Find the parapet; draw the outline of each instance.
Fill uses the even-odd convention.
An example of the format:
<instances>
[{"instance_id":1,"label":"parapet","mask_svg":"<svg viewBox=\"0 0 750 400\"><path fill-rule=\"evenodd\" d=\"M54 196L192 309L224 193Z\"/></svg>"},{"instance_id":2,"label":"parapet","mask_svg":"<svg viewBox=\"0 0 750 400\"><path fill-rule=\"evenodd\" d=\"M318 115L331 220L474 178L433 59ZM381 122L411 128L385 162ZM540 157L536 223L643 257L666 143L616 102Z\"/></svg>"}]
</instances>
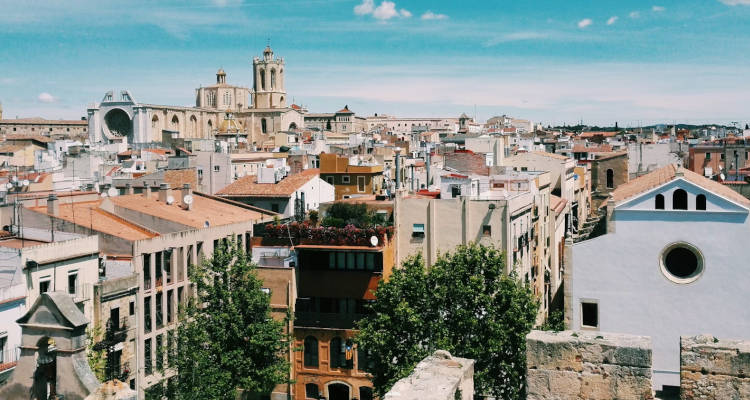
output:
<instances>
[{"instance_id":1,"label":"parapet","mask_svg":"<svg viewBox=\"0 0 750 400\"><path fill-rule=\"evenodd\" d=\"M420 362L409 376L398 381L384 397L383 400L421 400L425 399L438 400L472 400L474 392L473 378L474 370L474 360L451 356L449 352L443 350L439 350Z\"/></svg>"},{"instance_id":2,"label":"parapet","mask_svg":"<svg viewBox=\"0 0 750 400\"><path fill-rule=\"evenodd\" d=\"M680 357L681 399L705 398L728 399L750 399L750 341L731 340L719 339L709 335L702 335L691 337L681 337L680 344Z\"/></svg>"},{"instance_id":3,"label":"parapet","mask_svg":"<svg viewBox=\"0 0 750 400\"><path fill-rule=\"evenodd\" d=\"M560 332L532 331L527 336L527 400L541 400L554 399L558 400L590 398L603 399L653 399L651 375L652 354L650 337L589 331L566 331Z\"/></svg>"}]
</instances>

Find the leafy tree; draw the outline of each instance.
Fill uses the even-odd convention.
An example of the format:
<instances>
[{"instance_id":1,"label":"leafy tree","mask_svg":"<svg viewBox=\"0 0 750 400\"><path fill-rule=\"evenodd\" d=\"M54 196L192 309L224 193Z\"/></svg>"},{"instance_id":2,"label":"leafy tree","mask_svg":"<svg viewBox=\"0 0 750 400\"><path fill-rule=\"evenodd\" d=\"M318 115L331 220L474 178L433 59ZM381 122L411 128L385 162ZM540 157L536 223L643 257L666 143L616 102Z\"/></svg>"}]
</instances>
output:
<instances>
[{"instance_id":1,"label":"leafy tree","mask_svg":"<svg viewBox=\"0 0 750 400\"><path fill-rule=\"evenodd\" d=\"M343 227L349 224L354 225L359 228L364 228L376 225L385 225L388 221L383 216L372 209L368 208L366 204L362 203L348 203L338 202L331 205L326 211L326 216L322 222L323 226Z\"/></svg>"},{"instance_id":2,"label":"leafy tree","mask_svg":"<svg viewBox=\"0 0 750 400\"><path fill-rule=\"evenodd\" d=\"M175 397L189 399L221 399L232 398L240 390L247 393L269 393L276 384L287 383L290 366L286 356L288 350L289 336L283 333L285 322L273 320L270 313L270 296L261 291L262 284L250 259L236 244L231 244L229 248L223 247L215 251L212 258L192 267L189 272L191 281L196 284L197 296L191 297L181 312L177 332L177 351L173 365L178 372L177 383L171 388L177 392Z\"/></svg>"},{"instance_id":3,"label":"leafy tree","mask_svg":"<svg viewBox=\"0 0 750 400\"><path fill-rule=\"evenodd\" d=\"M561 331L565 330L564 315L562 311L558 310L551 312L547 319L540 327L541 330L550 331Z\"/></svg>"},{"instance_id":4,"label":"leafy tree","mask_svg":"<svg viewBox=\"0 0 750 400\"><path fill-rule=\"evenodd\" d=\"M506 276L503 253L496 248L471 244L458 247L454 252L441 256L430 269L426 269L421 254L409 259L387 281L381 281L375 294L377 299L371 306L371 313L359 321L357 343L370 359L374 385L378 395L383 396L396 381L407 376L418 362L437 349L448 350L451 354L476 360L474 380L476 393L504 399L525 399L525 336L532 329L538 306L530 290L513 275Z\"/></svg>"},{"instance_id":5,"label":"leafy tree","mask_svg":"<svg viewBox=\"0 0 750 400\"><path fill-rule=\"evenodd\" d=\"M106 367L107 359L105 350L96 346L103 335L103 331L100 325L96 325L91 327L87 328L86 332L87 338L87 352L86 352L89 365L92 371L100 382L106 381Z\"/></svg>"}]
</instances>

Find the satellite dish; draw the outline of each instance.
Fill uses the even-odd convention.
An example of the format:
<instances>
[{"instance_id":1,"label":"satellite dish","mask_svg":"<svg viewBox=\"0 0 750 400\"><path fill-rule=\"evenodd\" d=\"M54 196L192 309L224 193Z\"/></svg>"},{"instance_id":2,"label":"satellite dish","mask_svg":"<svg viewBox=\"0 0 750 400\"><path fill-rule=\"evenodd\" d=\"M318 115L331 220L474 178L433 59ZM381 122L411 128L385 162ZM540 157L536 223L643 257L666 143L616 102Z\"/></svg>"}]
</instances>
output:
<instances>
[{"instance_id":1,"label":"satellite dish","mask_svg":"<svg viewBox=\"0 0 750 400\"><path fill-rule=\"evenodd\" d=\"M723 181L725 180L725 176L722 172L720 175L720 179Z\"/></svg>"},{"instance_id":2,"label":"satellite dish","mask_svg":"<svg viewBox=\"0 0 750 400\"><path fill-rule=\"evenodd\" d=\"M379 241L377 237L375 236L371 236L370 240L370 244L374 247L377 246Z\"/></svg>"},{"instance_id":3,"label":"satellite dish","mask_svg":"<svg viewBox=\"0 0 750 400\"><path fill-rule=\"evenodd\" d=\"M23 186L28 186L30 184L29 180L23 180L22 183Z\"/></svg>"},{"instance_id":4,"label":"satellite dish","mask_svg":"<svg viewBox=\"0 0 750 400\"><path fill-rule=\"evenodd\" d=\"M6 183L5 186L8 190L11 190L12 189L14 185L13 184L9 182L10 183Z\"/></svg>"},{"instance_id":5,"label":"satellite dish","mask_svg":"<svg viewBox=\"0 0 750 400\"><path fill-rule=\"evenodd\" d=\"M207 219L204 223L204 227L206 228L210 227L210 223Z\"/></svg>"},{"instance_id":6,"label":"satellite dish","mask_svg":"<svg viewBox=\"0 0 750 400\"><path fill-rule=\"evenodd\" d=\"M193 196L188 194L189 195L184 196L183 199L183 203L189 205L193 203Z\"/></svg>"},{"instance_id":7,"label":"satellite dish","mask_svg":"<svg viewBox=\"0 0 750 400\"><path fill-rule=\"evenodd\" d=\"M170 195L171 196L167 196L166 201L167 204L170 205L174 203L174 197Z\"/></svg>"},{"instance_id":8,"label":"satellite dish","mask_svg":"<svg viewBox=\"0 0 750 400\"><path fill-rule=\"evenodd\" d=\"M117 189L114 187L110 187L107 192L107 195L110 197L114 197L118 195L119 194Z\"/></svg>"}]
</instances>

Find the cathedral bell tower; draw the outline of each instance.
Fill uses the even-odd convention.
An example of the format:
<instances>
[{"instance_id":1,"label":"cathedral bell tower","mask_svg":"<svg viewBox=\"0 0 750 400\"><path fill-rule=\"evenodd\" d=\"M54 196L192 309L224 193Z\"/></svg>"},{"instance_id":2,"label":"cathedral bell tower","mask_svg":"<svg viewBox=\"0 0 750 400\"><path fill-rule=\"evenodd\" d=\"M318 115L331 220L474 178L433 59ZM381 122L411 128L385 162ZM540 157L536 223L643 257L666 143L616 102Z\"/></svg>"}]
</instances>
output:
<instances>
[{"instance_id":1,"label":"cathedral bell tower","mask_svg":"<svg viewBox=\"0 0 750 400\"><path fill-rule=\"evenodd\" d=\"M281 108L286 108L286 94L284 84L284 62L283 58L275 58L273 51L268 45L264 50L262 59L254 56L253 63L254 83L252 97L252 107L256 109Z\"/></svg>"}]
</instances>

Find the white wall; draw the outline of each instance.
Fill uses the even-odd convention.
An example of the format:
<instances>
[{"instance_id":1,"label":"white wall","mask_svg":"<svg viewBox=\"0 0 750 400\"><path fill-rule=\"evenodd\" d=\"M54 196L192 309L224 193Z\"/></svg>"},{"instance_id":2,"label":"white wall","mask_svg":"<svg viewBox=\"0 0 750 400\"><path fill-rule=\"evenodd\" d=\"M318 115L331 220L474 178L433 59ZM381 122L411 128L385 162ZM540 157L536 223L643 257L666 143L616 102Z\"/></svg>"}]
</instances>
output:
<instances>
[{"instance_id":1,"label":"white wall","mask_svg":"<svg viewBox=\"0 0 750 400\"><path fill-rule=\"evenodd\" d=\"M747 298L750 276L742 241L748 234L748 210L682 180L677 180L620 206L615 209L615 232L573 245L572 280L572 329L581 329L581 300L586 299L598 301L599 317L599 330L652 336L654 384L657 389L662 385L679 385L679 336L709 333L718 337L740 339L750 336L750 309ZM660 264L661 254L665 247L675 242L688 242L703 252L704 270L696 281L685 284L674 283L662 272ZM671 193L678 187L686 189L689 199L689 210L671 210ZM699 192L707 195L707 211L695 211L695 196ZM654 210L654 198L657 192L665 195L666 210Z\"/></svg>"}]
</instances>

